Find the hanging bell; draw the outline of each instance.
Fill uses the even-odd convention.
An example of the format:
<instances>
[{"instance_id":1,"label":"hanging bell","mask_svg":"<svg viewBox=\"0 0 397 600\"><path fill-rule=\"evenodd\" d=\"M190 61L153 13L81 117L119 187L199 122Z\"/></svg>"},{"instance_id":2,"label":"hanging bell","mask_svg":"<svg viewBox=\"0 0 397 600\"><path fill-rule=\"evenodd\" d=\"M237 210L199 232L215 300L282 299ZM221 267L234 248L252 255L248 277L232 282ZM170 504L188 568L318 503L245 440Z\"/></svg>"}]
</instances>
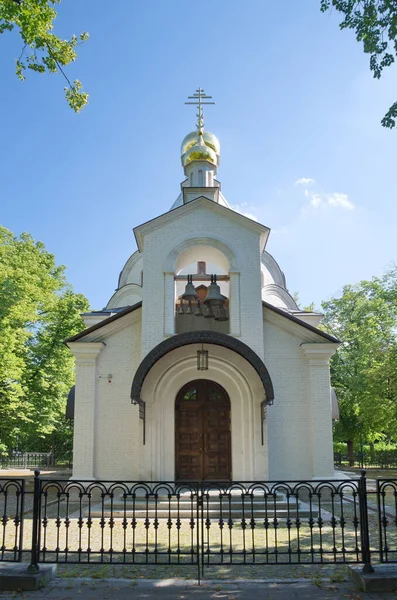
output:
<instances>
[{"instance_id":1,"label":"hanging bell","mask_svg":"<svg viewBox=\"0 0 397 600\"><path fill-rule=\"evenodd\" d=\"M227 313L227 309L223 306L220 306L217 310L216 317L215 315L215 320L221 322L230 320Z\"/></svg>"},{"instance_id":2,"label":"hanging bell","mask_svg":"<svg viewBox=\"0 0 397 600\"><path fill-rule=\"evenodd\" d=\"M216 275L211 275L211 283L208 288L206 297L203 303L209 306L221 306L224 301L223 297L221 294L219 285L216 282Z\"/></svg>"},{"instance_id":3,"label":"hanging bell","mask_svg":"<svg viewBox=\"0 0 397 600\"><path fill-rule=\"evenodd\" d=\"M205 309L204 316L204 318L214 318L215 316L212 309L211 305L207 305Z\"/></svg>"},{"instance_id":4,"label":"hanging bell","mask_svg":"<svg viewBox=\"0 0 397 600\"><path fill-rule=\"evenodd\" d=\"M189 299L188 306L186 313L187 315L191 315L193 314L192 305L191 301Z\"/></svg>"},{"instance_id":5,"label":"hanging bell","mask_svg":"<svg viewBox=\"0 0 397 600\"><path fill-rule=\"evenodd\" d=\"M185 291L181 297L182 299L190 302L199 298L195 290L194 286L192 282L192 275L188 275L187 278L187 283L185 287Z\"/></svg>"},{"instance_id":6,"label":"hanging bell","mask_svg":"<svg viewBox=\"0 0 397 600\"><path fill-rule=\"evenodd\" d=\"M201 308L201 303L199 299L198 298L197 303L196 310L194 314L194 316L198 317L202 317L203 315Z\"/></svg>"},{"instance_id":7,"label":"hanging bell","mask_svg":"<svg viewBox=\"0 0 397 600\"><path fill-rule=\"evenodd\" d=\"M184 315L183 305L182 304L182 300L179 305L179 307L177 313L179 315Z\"/></svg>"}]
</instances>

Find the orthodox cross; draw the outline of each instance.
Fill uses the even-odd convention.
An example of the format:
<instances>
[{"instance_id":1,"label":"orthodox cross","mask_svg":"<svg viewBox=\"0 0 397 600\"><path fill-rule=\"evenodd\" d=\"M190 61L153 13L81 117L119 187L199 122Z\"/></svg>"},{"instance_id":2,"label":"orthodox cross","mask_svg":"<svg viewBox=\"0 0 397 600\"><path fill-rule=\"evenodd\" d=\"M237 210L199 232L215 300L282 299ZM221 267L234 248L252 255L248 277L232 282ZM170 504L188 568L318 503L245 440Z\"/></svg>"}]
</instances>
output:
<instances>
[{"instance_id":1,"label":"orthodox cross","mask_svg":"<svg viewBox=\"0 0 397 600\"><path fill-rule=\"evenodd\" d=\"M202 133L204 126L203 109L203 105L208 104L215 104L215 102L209 102L205 100L212 99L212 96L206 95L203 89L199 88L192 96L188 96L188 99L195 101L190 102L185 102L185 104L189 104L198 106L198 111L196 115L197 117L197 124L196 126L199 133Z\"/></svg>"}]
</instances>

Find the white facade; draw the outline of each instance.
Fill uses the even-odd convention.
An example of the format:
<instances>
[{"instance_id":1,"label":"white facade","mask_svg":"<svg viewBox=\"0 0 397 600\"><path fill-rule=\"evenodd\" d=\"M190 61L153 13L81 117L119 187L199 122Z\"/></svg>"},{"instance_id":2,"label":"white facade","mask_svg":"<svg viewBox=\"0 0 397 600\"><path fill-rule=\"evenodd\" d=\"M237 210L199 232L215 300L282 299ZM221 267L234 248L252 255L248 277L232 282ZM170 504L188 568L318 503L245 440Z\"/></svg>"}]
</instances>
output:
<instances>
[{"instance_id":1,"label":"white facade","mask_svg":"<svg viewBox=\"0 0 397 600\"><path fill-rule=\"evenodd\" d=\"M76 358L76 379L74 429L74 478L122 480L173 480L177 478L209 478L209 473L222 473L220 478L248 481L259 480L329 478L333 476L332 430L329 361L339 342L316 328L321 315L301 312L287 290L284 276L276 262L265 250L270 229L230 209L216 179L220 148L216 137L199 129L186 137L182 145L182 158L186 179L181 186L181 193L170 211L134 229L138 249L127 261L120 276L117 290L103 311L82 315L88 328L66 342ZM216 274L229 321L193 316L178 313L188 274L192 274L194 286L204 299L209 283L209 274ZM218 426L215 405L210 405L210 393L200 392L200 404L177 402L179 391L189 383L203 380L220 385L230 421ZM197 353L199 349L208 351L208 370L197 370ZM208 415L212 406L213 415L207 441ZM190 477L187 465L190 459L195 466ZM219 318L218 306L213 311ZM196 387L205 390L207 384Z\"/></svg>"}]
</instances>

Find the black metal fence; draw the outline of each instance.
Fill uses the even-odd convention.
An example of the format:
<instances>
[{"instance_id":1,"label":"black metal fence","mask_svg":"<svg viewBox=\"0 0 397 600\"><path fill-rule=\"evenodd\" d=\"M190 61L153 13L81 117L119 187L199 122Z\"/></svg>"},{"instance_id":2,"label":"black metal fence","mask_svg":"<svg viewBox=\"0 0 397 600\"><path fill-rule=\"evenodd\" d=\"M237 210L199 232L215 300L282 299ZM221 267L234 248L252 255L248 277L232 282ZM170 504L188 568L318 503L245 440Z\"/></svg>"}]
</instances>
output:
<instances>
[{"instance_id":1,"label":"black metal fence","mask_svg":"<svg viewBox=\"0 0 397 600\"><path fill-rule=\"evenodd\" d=\"M354 452L354 464L357 464L361 468L377 467L382 469L389 468L397 468L397 449L393 449L391 450L377 450L373 451L366 450ZM349 466L350 458L347 453L338 452L334 452L334 464L338 467Z\"/></svg>"},{"instance_id":2,"label":"black metal fence","mask_svg":"<svg viewBox=\"0 0 397 600\"><path fill-rule=\"evenodd\" d=\"M371 554L375 561L397 562L397 480L378 480L376 490L368 490L365 475L357 479L325 481L233 483L201 482L92 482L44 479L37 470L34 482L26 485L22 479L0 479L0 561L30 561L30 570L37 570L40 563L149 565L195 565L200 578L207 567L223 565L318 564L363 563L366 570L371 570Z\"/></svg>"},{"instance_id":3,"label":"black metal fence","mask_svg":"<svg viewBox=\"0 0 397 600\"><path fill-rule=\"evenodd\" d=\"M54 466L54 458L52 453L32 452L15 452L5 455L0 455L0 464L2 468L8 467L26 469L34 467L45 467Z\"/></svg>"},{"instance_id":4,"label":"black metal fence","mask_svg":"<svg viewBox=\"0 0 397 600\"><path fill-rule=\"evenodd\" d=\"M383 562L393 563L397 562L397 479L377 479L376 484L376 492L378 503L379 542L380 560Z\"/></svg>"},{"instance_id":5,"label":"black metal fence","mask_svg":"<svg viewBox=\"0 0 397 600\"><path fill-rule=\"evenodd\" d=\"M22 479L0 479L0 560L5 561L18 562L22 560L23 545L24 541L23 533L24 523L26 516L24 505L26 496L25 481Z\"/></svg>"}]
</instances>

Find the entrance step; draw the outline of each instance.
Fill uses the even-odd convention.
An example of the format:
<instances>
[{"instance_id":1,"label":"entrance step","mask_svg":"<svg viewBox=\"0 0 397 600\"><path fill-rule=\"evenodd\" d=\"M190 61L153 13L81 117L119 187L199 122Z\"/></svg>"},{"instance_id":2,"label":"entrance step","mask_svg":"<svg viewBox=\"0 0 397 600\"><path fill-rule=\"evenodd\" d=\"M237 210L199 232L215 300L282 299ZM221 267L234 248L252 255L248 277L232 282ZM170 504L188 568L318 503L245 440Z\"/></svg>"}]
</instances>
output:
<instances>
[{"instance_id":1,"label":"entrance step","mask_svg":"<svg viewBox=\"0 0 397 600\"><path fill-rule=\"evenodd\" d=\"M294 511L278 510L275 512L257 511L243 514L241 511L223 512L221 516L220 510L203 511L204 519L217 520L221 518L226 522L228 519L239 520L244 519L248 522L252 517L257 521L264 521L266 517L271 523L275 518L287 520L287 518L294 519L298 517L301 519L318 518L318 511L312 511L312 514L308 511L302 510L298 512ZM115 510L111 511L105 508L104 513L100 510L92 510L90 514L92 518L110 518L111 515L114 518L125 518L130 519L134 518L141 519L170 519L174 520L178 518L182 520L189 519L196 519L197 516L196 511L190 511L181 510L177 511L153 510L129 510L123 511Z\"/></svg>"},{"instance_id":2,"label":"entrance step","mask_svg":"<svg viewBox=\"0 0 397 600\"><path fill-rule=\"evenodd\" d=\"M239 520L243 518L248 522L252 518L263 523L266 518L271 522L276 518L283 520L300 518L301 519L318 518L319 513L318 508L294 499L287 500L281 496L277 499L268 499L267 504L263 498L256 497L242 499L241 496L235 496L218 498L214 495L203 499L203 507L202 512L204 519L217 520L221 518L226 522L228 519ZM112 518L167 519L197 519L197 497L182 497L178 500L174 498L169 499L165 496L160 496L156 499L152 497L147 498L137 497L134 502L130 497L125 500L118 498L111 502L108 498L103 504L96 504L91 507L90 516L98 518ZM201 518L201 507L199 511Z\"/></svg>"}]
</instances>

